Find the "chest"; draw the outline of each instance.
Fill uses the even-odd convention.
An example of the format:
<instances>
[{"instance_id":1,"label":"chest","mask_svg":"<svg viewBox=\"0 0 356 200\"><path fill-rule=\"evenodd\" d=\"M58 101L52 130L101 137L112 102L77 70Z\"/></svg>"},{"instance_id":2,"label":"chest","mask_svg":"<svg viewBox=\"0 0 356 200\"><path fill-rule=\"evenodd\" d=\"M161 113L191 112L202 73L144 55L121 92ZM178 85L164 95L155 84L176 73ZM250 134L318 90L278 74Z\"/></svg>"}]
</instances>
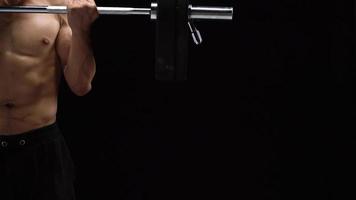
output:
<instances>
[{"instance_id":1,"label":"chest","mask_svg":"<svg viewBox=\"0 0 356 200\"><path fill-rule=\"evenodd\" d=\"M31 56L39 56L46 53L48 51L53 48L60 28L60 24L58 16L54 15L42 14L20 14L4 15L0 14L0 51L10 51L13 53L21 54Z\"/></svg>"}]
</instances>

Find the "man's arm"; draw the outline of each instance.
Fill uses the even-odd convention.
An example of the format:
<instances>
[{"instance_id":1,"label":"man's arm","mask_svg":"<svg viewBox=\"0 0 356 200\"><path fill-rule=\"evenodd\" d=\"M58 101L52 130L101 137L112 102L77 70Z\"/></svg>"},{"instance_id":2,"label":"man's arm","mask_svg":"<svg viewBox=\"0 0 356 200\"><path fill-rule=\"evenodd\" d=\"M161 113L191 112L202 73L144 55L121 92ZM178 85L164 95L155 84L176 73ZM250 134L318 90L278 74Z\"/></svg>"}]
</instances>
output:
<instances>
[{"instance_id":1,"label":"man's arm","mask_svg":"<svg viewBox=\"0 0 356 200\"><path fill-rule=\"evenodd\" d=\"M61 28L58 35L56 45L56 50L60 59L62 67L64 66L63 70L64 76L69 86L74 93L79 96L83 96L91 90L91 83L94 77L96 70L96 65L90 43L90 25L98 16L96 9L94 0L76 1L71 0L68 4L70 11L66 16L61 16Z\"/></svg>"}]
</instances>

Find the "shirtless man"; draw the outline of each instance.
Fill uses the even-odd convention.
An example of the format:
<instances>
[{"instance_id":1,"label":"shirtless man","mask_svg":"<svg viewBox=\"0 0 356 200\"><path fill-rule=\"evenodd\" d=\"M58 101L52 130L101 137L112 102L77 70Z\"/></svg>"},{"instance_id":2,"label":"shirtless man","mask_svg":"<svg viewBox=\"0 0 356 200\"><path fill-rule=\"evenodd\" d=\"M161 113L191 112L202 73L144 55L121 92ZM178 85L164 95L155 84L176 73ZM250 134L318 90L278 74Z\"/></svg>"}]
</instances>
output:
<instances>
[{"instance_id":1,"label":"shirtless man","mask_svg":"<svg viewBox=\"0 0 356 200\"><path fill-rule=\"evenodd\" d=\"M66 144L56 124L57 100L59 82L63 74L68 85L76 95L83 96L91 90L91 83L95 74L96 65L89 41L90 26L98 16L98 14L94 0L0 0L0 6L33 5L67 5L70 11L67 15L43 14L0 14L0 200L65 200L74 199L73 183L74 179L74 166Z\"/></svg>"}]
</instances>

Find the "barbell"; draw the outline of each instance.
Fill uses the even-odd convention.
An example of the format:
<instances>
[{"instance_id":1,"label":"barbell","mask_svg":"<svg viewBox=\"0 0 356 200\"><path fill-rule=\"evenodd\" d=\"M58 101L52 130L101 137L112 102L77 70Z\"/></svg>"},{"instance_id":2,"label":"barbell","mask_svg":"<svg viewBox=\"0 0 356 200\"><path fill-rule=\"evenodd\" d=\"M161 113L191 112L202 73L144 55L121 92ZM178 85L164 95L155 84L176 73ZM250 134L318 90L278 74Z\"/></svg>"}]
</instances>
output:
<instances>
[{"instance_id":1,"label":"barbell","mask_svg":"<svg viewBox=\"0 0 356 200\"><path fill-rule=\"evenodd\" d=\"M151 20L156 22L156 52L155 75L157 80L187 80L188 70L188 46L189 34L193 37L194 43L199 44L203 41L200 33L193 23L194 20L233 20L233 7L194 6L190 5L188 0L157 0L157 2L152 2L150 8L116 7L97 7L98 13L101 15L141 15L150 16ZM66 14L69 9L65 6L0 6L0 13L32 13L55 14Z\"/></svg>"}]
</instances>

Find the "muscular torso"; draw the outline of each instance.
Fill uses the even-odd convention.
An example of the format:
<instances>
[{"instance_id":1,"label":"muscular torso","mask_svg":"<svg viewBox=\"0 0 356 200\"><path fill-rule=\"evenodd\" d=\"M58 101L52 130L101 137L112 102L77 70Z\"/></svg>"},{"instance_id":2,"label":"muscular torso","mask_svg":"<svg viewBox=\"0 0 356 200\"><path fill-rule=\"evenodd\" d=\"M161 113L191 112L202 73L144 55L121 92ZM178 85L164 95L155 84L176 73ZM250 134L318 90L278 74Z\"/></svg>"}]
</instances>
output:
<instances>
[{"instance_id":1,"label":"muscular torso","mask_svg":"<svg viewBox=\"0 0 356 200\"><path fill-rule=\"evenodd\" d=\"M53 123L56 119L58 87L61 71L55 46L56 39L60 28L60 20L58 15L36 14L0 14L0 135L8 135L21 133ZM49 4L43 0L40 3L28 2L25 4Z\"/></svg>"}]
</instances>

